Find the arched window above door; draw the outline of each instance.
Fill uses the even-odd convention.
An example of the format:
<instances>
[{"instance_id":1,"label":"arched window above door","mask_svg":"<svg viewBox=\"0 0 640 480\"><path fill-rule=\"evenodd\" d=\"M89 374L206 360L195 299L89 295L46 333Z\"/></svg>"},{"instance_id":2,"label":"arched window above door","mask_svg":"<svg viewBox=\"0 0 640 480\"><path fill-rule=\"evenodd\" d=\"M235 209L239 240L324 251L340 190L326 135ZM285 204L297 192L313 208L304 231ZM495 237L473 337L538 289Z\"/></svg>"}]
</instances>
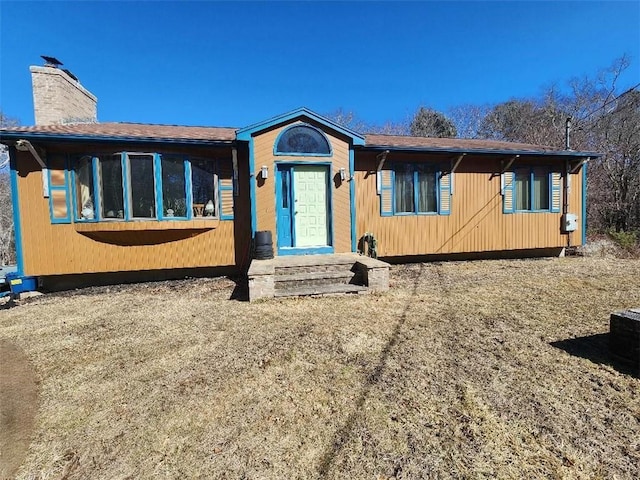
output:
<instances>
[{"instance_id":1,"label":"arched window above door","mask_svg":"<svg viewBox=\"0 0 640 480\"><path fill-rule=\"evenodd\" d=\"M319 156L330 156L332 153L330 144L323 132L316 128L306 124L296 124L284 130L280 134L275 143L274 153L277 155L296 155Z\"/></svg>"}]
</instances>

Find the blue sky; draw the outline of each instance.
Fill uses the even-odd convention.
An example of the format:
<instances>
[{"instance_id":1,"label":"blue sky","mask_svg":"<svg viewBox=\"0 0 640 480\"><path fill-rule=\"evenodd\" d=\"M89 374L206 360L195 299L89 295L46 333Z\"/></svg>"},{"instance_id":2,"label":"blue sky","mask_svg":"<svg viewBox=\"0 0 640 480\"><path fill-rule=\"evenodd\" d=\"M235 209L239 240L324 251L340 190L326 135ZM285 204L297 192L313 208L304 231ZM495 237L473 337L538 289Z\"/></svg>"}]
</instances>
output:
<instances>
[{"instance_id":1,"label":"blue sky","mask_svg":"<svg viewBox=\"0 0 640 480\"><path fill-rule=\"evenodd\" d=\"M626 53L633 62L620 81L622 90L640 82L640 2L275 2L37 2L0 0L0 109L25 124L34 123L29 66L42 64L41 54L58 57L98 99L98 120L195 125L244 126L304 105L324 115L339 108L353 112L371 124L406 120L421 104L443 111L460 104L484 104L535 95L550 84L565 84L571 77L593 74Z\"/></svg>"}]
</instances>

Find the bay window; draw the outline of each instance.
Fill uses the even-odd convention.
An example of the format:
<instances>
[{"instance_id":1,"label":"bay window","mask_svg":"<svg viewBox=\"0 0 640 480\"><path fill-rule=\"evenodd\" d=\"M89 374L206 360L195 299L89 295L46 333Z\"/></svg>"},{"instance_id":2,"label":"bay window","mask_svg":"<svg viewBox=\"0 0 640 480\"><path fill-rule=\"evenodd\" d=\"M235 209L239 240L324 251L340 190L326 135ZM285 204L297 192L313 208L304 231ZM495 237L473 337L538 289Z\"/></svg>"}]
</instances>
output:
<instances>
[{"instance_id":1,"label":"bay window","mask_svg":"<svg viewBox=\"0 0 640 480\"><path fill-rule=\"evenodd\" d=\"M217 190L221 189L217 161L204 158L191 158L183 155L173 154L133 152L80 156L73 159L72 189L75 197L73 204L76 222L132 220L186 220L196 218L220 218L221 200ZM233 206L224 204L226 211L233 212ZM224 201L233 203L233 195ZM232 219L233 215L226 215L224 219Z\"/></svg>"}]
</instances>

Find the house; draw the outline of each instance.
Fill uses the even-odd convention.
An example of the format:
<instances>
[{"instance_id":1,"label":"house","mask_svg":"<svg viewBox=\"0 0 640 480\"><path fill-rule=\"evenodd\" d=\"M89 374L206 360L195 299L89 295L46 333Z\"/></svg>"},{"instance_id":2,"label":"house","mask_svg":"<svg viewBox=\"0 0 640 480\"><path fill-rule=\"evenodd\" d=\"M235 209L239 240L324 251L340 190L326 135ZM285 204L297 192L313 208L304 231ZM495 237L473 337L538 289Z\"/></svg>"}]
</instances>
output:
<instances>
[{"instance_id":1,"label":"house","mask_svg":"<svg viewBox=\"0 0 640 480\"><path fill-rule=\"evenodd\" d=\"M303 107L243 128L198 127L95 122L95 98L63 71L52 65L32 68L37 126L0 129L0 141L10 146L12 189L19 275L39 277L49 286L196 275L246 272L252 261L252 242L256 232L271 231L274 256L279 259L354 253L376 243L378 257L394 262L413 258L456 258L491 255L508 256L561 255L565 247L585 243L586 163L598 154L497 141L359 134ZM43 94L46 101L67 107L54 115L41 105ZM63 95L56 95L51 83L61 83ZM44 122L38 122L38 112L50 112Z\"/></svg>"}]
</instances>

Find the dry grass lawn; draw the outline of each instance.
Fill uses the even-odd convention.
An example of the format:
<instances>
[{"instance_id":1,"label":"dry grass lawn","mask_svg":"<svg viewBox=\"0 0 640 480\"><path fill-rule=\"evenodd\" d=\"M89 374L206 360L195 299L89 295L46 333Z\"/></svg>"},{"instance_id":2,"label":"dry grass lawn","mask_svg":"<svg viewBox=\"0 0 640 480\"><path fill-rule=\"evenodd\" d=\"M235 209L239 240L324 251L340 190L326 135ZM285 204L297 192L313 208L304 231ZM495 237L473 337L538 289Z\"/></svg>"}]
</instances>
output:
<instances>
[{"instance_id":1,"label":"dry grass lawn","mask_svg":"<svg viewBox=\"0 0 640 480\"><path fill-rule=\"evenodd\" d=\"M227 280L193 280L93 289L34 298L15 308L0 310L0 336L23 349L36 369L41 395L35 434L18 479L285 478L582 478L640 478L640 380L607 360L608 317L611 311L640 305L640 260L568 258L559 259L434 263L393 267L391 292L381 295L289 299L253 304L229 300L234 284Z\"/></svg>"}]
</instances>

